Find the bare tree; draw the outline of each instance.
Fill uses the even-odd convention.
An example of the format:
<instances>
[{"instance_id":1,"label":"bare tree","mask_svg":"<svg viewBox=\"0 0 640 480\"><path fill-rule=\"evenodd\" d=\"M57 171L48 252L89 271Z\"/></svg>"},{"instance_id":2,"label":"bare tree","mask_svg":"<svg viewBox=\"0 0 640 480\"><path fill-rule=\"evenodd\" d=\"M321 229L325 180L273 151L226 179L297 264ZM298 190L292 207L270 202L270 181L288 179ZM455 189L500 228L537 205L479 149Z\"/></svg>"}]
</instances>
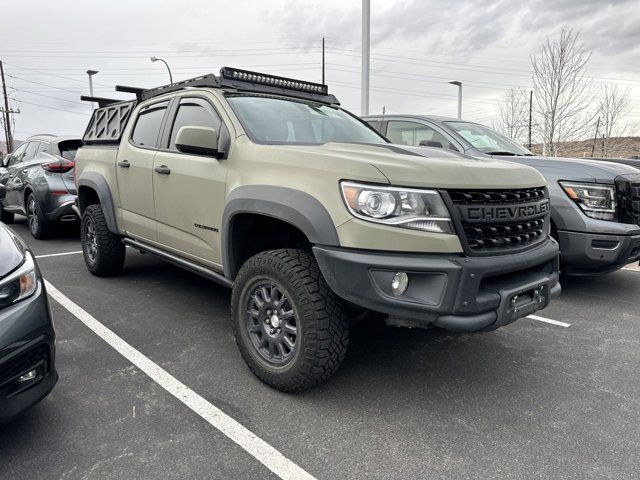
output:
<instances>
[{"instance_id":1,"label":"bare tree","mask_svg":"<svg viewBox=\"0 0 640 480\"><path fill-rule=\"evenodd\" d=\"M535 102L534 101L539 134L543 142L543 151L545 155L557 156L561 142L573 140L583 135L590 124L591 117L587 117L586 108L592 100L589 94L590 83L585 77L585 67L591 55L579 41L579 33L569 29L562 29L559 39L553 41L548 38L538 54L531 58L532 65Z\"/></svg>"},{"instance_id":2,"label":"bare tree","mask_svg":"<svg viewBox=\"0 0 640 480\"><path fill-rule=\"evenodd\" d=\"M631 107L630 100L630 90L628 89L621 91L617 85L602 85L600 95L597 104L597 113L600 118L603 143L602 147L604 156L612 155L612 151L614 146L614 137L624 136L627 125L623 125L622 121L626 115L630 112Z\"/></svg>"},{"instance_id":3,"label":"bare tree","mask_svg":"<svg viewBox=\"0 0 640 480\"><path fill-rule=\"evenodd\" d=\"M520 143L526 143L526 139L528 132L529 101L527 92L520 88L507 90L498 102L496 111L497 115L497 119L493 127L506 136Z\"/></svg>"}]
</instances>

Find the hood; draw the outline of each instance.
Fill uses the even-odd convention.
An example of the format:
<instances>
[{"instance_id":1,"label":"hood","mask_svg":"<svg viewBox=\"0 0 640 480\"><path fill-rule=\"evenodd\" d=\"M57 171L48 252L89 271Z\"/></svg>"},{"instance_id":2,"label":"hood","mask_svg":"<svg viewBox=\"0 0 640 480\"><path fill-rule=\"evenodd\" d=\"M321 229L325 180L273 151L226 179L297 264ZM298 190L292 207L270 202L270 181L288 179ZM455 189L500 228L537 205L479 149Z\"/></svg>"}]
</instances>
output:
<instances>
[{"instance_id":1,"label":"hood","mask_svg":"<svg viewBox=\"0 0 640 480\"><path fill-rule=\"evenodd\" d=\"M570 158L531 156L494 156L494 158L498 158L534 167L546 176L550 174L556 177L560 177L566 180L573 180L594 181L602 183L612 183L618 175L637 174L638 170L630 166L605 161Z\"/></svg>"},{"instance_id":2,"label":"hood","mask_svg":"<svg viewBox=\"0 0 640 480\"><path fill-rule=\"evenodd\" d=\"M0 224L0 278L2 278L17 268L23 261L25 257L25 250L22 244L12 232L2 224Z\"/></svg>"},{"instance_id":3,"label":"hood","mask_svg":"<svg viewBox=\"0 0 640 480\"><path fill-rule=\"evenodd\" d=\"M489 158L480 159L440 149L414 148L391 144L332 143L321 145L282 145L282 154L295 152L306 157L311 161L315 156L320 164L338 162L342 171L347 172L360 170L362 165L369 165L377 169L393 185L412 187L443 188L526 188L543 186L547 181L535 170L526 166Z\"/></svg>"}]
</instances>

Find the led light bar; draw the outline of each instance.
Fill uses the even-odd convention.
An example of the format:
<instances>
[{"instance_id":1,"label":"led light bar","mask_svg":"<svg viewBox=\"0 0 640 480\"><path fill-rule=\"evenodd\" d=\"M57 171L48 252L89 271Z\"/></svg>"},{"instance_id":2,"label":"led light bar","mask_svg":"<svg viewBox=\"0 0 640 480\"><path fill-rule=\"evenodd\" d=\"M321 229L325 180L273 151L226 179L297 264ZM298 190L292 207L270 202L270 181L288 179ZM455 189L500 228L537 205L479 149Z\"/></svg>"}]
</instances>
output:
<instances>
[{"instance_id":1,"label":"led light bar","mask_svg":"<svg viewBox=\"0 0 640 480\"><path fill-rule=\"evenodd\" d=\"M242 81L267 86L316 94L321 95L328 95L328 89L326 85L311 82L307 82L289 78L243 70L228 67L224 67L220 70L220 74L224 79Z\"/></svg>"}]
</instances>

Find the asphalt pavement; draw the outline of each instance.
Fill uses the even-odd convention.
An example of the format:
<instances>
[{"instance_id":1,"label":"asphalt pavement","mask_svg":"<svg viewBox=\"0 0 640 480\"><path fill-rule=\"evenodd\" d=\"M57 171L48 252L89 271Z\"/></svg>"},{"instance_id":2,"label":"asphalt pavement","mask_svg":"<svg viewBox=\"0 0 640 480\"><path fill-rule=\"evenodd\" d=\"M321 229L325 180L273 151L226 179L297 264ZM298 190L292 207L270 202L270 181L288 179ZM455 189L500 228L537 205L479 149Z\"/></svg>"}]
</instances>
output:
<instances>
[{"instance_id":1,"label":"asphalt pavement","mask_svg":"<svg viewBox=\"0 0 640 480\"><path fill-rule=\"evenodd\" d=\"M48 241L33 240L20 218L13 228L33 249L46 280L73 303L153 363L311 476L320 479L527 478L640 478L640 270L623 270L604 277L565 280L561 297L535 319L526 318L487 334L454 334L436 329L426 331L388 327L378 323L359 323L352 331L350 350L342 368L330 381L300 395L282 394L264 385L246 368L235 346L229 320L230 290L154 258L128 249L124 272L116 278L96 278L85 269L76 232L71 228ZM259 460L260 452L243 447L142 370L55 300L51 302L58 334L57 359L60 381L50 396L10 424L0 426L0 479L105 479L190 478L253 479L279 478Z\"/></svg>"}]
</instances>

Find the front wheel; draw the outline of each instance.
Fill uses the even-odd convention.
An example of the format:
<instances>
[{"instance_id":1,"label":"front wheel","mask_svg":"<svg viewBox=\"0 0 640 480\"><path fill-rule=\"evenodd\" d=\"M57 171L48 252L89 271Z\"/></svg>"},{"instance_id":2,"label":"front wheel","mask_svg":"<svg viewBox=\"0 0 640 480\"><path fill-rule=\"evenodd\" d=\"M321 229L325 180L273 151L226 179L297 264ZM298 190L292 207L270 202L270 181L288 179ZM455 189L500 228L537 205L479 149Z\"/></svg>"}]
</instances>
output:
<instances>
[{"instance_id":1,"label":"front wheel","mask_svg":"<svg viewBox=\"0 0 640 480\"><path fill-rule=\"evenodd\" d=\"M123 266L126 253L126 249L120 237L109 230L102 210L100 205L95 204L87 207L82 215L81 230L81 238L83 254L87 268L92 273L97 276L109 276L118 274L121 270Z\"/></svg>"},{"instance_id":2,"label":"front wheel","mask_svg":"<svg viewBox=\"0 0 640 480\"><path fill-rule=\"evenodd\" d=\"M345 356L348 343L348 329L341 301L330 289L324 280L313 256L303 251L288 249L282 249L259 253L248 260L241 269L234 284L232 296L232 320L235 339L244 360L256 376L269 385L281 391L290 392L302 391L326 380L337 370Z\"/></svg>"}]
</instances>

